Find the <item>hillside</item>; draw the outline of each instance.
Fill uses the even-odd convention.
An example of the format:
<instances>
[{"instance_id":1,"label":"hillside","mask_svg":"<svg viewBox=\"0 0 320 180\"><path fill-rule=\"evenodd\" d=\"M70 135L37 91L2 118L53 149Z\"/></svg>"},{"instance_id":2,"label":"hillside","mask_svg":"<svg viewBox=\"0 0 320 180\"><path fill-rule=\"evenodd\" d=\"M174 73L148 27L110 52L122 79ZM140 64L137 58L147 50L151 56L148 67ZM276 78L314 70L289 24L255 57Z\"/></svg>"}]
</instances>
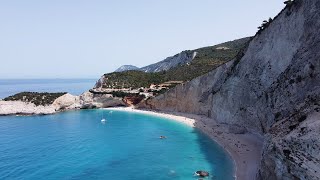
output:
<instances>
[{"instance_id":1,"label":"hillside","mask_svg":"<svg viewBox=\"0 0 320 180\"><path fill-rule=\"evenodd\" d=\"M249 37L227 42L213 46L201 48L195 50L189 51L185 51L158 63L146 67L150 67L154 70L164 67L162 65L170 63L172 65L170 69L166 71L154 72L149 73L140 71L134 71L116 72L103 75L102 77L96 85L95 88L103 87L104 88L132 88L149 87L151 83L157 84L162 83L168 81L189 81L199 76L207 73L219 66L235 58L237 54L243 50L247 46L247 42L251 39ZM147 68L143 68L139 70L144 70ZM177 61L178 58L181 61Z\"/></svg>"},{"instance_id":2,"label":"hillside","mask_svg":"<svg viewBox=\"0 0 320 180\"><path fill-rule=\"evenodd\" d=\"M238 40L232 41L227 42L213 46L201 48L192 51L197 53L195 57L190 63L180 65L171 69L166 72L165 77L166 81L172 80L185 81L189 81L197 77L205 74L209 72L223 64L235 58L239 52L241 55L241 51L246 48L247 44L250 39L250 37L244 38Z\"/></svg>"},{"instance_id":3,"label":"hillside","mask_svg":"<svg viewBox=\"0 0 320 180\"><path fill-rule=\"evenodd\" d=\"M243 55L217 68L209 73L184 84L179 85L165 93L141 103L139 108L146 108L154 110L180 112L207 116L212 121L228 127L228 133L233 133L239 136L245 136L247 132L264 138L264 145L259 168L255 169L251 162L239 162L242 171L255 171L258 176L247 179L289 180L294 179L306 179L315 180L320 178L320 140L319 136L320 130L320 40L320 0L295 0L294 2L288 1L285 9L256 35L250 42ZM208 123L208 132L215 128Z\"/></svg>"},{"instance_id":4,"label":"hillside","mask_svg":"<svg viewBox=\"0 0 320 180\"><path fill-rule=\"evenodd\" d=\"M153 83L161 83L163 80L163 73L147 73L140 71L126 71L124 72L116 72L108 74L106 74L98 81L101 81L101 84L99 84L99 87L106 88L113 88L117 89L126 88L133 88L148 87ZM97 86L97 84L95 88L99 88Z\"/></svg>"}]
</instances>

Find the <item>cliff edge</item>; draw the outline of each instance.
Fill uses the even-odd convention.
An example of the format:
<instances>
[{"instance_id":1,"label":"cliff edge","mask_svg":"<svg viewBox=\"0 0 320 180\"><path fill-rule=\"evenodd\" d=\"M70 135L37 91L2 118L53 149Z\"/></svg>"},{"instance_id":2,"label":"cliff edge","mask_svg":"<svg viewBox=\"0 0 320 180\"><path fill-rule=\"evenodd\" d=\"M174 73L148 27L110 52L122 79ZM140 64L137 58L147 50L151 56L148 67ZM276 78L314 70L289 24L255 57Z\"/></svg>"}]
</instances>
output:
<instances>
[{"instance_id":1,"label":"cliff edge","mask_svg":"<svg viewBox=\"0 0 320 180\"><path fill-rule=\"evenodd\" d=\"M232 126L234 131L245 128L252 133L257 133L265 137L265 142L260 169L257 173L257 179L320 179L320 157L319 149L320 141L318 136L320 127L320 59L320 0L297 0L285 8L265 29L257 34L251 41L247 49L235 59L223 65L211 72L182 85L180 85L164 94L141 103L138 107L166 111L174 111L205 115L218 122Z\"/></svg>"}]
</instances>

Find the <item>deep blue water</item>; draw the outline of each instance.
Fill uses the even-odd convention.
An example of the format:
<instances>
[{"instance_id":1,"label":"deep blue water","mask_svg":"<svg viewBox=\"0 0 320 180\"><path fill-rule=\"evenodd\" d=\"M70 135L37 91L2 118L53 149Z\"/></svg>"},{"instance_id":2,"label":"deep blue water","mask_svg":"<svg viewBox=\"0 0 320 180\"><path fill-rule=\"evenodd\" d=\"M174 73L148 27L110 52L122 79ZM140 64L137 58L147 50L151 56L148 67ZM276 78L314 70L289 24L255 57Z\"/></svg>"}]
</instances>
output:
<instances>
[{"instance_id":1,"label":"deep blue water","mask_svg":"<svg viewBox=\"0 0 320 180\"><path fill-rule=\"evenodd\" d=\"M24 179L28 180L41 179L75 179L138 180L164 180L169 179L194 180L199 178L192 176L195 171L201 169L209 171L211 175L209 179L219 179L224 180L233 179L233 164L230 158L221 147L204 135L192 128L177 122L157 117L141 114L117 111L111 112L107 110L82 110L61 113L53 115L41 116L12 116L0 117L0 179ZM104 125L100 122L102 115L108 120ZM160 140L159 135L165 135L167 139Z\"/></svg>"},{"instance_id":2,"label":"deep blue water","mask_svg":"<svg viewBox=\"0 0 320 180\"><path fill-rule=\"evenodd\" d=\"M68 92L74 95L79 95L93 87L95 85L96 79L0 79L0 99L3 98L10 96L23 91L46 92Z\"/></svg>"}]
</instances>

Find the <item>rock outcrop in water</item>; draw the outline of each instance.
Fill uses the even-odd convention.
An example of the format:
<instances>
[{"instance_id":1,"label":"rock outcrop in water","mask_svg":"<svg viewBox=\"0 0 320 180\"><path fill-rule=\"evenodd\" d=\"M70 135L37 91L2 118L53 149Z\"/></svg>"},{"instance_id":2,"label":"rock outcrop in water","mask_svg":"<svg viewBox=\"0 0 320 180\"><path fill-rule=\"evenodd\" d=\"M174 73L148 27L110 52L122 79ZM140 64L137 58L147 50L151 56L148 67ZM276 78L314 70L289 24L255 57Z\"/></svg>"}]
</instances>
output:
<instances>
[{"instance_id":1,"label":"rock outcrop in water","mask_svg":"<svg viewBox=\"0 0 320 180\"><path fill-rule=\"evenodd\" d=\"M41 105L44 106L50 105L58 98L68 93L64 92L51 93L45 92L22 92L11 96L4 98L4 101L20 101L32 103L36 105L37 106Z\"/></svg>"},{"instance_id":2,"label":"rock outcrop in water","mask_svg":"<svg viewBox=\"0 0 320 180\"><path fill-rule=\"evenodd\" d=\"M31 103L24 102L20 101L0 101L0 115L25 115L44 114L52 114L56 112L54 107L50 106L36 106L35 104Z\"/></svg>"},{"instance_id":3,"label":"rock outcrop in water","mask_svg":"<svg viewBox=\"0 0 320 180\"><path fill-rule=\"evenodd\" d=\"M221 123L231 125L240 129L244 128L251 132L258 133L265 136L265 144L260 169L256 176L260 179L320 179L320 140L318 136L320 127L320 33L320 0L296 0L292 5L288 6L262 31L253 38L244 54L204 76L195 79L183 85L179 85L175 88L164 94L140 104L141 108L183 112L205 115Z\"/></svg>"},{"instance_id":4,"label":"rock outcrop in water","mask_svg":"<svg viewBox=\"0 0 320 180\"><path fill-rule=\"evenodd\" d=\"M23 115L44 114L51 114L64 110L80 108L81 106L79 103L79 98L78 96L74 96L70 94L65 94L61 96L54 99L52 99L52 102L48 104L38 104L36 103L19 100L14 100L0 101L0 115ZM48 97L43 97L43 99L47 98ZM45 93L48 94L52 94L50 93Z\"/></svg>"},{"instance_id":5,"label":"rock outcrop in water","mask_svg":"<svg viewBox=\"0 0 320 180\"><path fill-rule=\"evenodd\" d=\"M51 102L47 100L48 97L43 97L42 100L46 102L50 102L51 103L41 104L19 100L20 99L14 100L15 99L4 101L0 101L0 115L24 115L47 114L51 114L67 110L80 109L104 108L109 107L124 106L126 105L121 98L115 98L111 95L105 94L95 94L88 92L86 92L79 96L75 96L70 94L65 94L59 97L55 97L55 99L50 98ZM56 94L54 93L44 93L47 94ZM42 94L40 93L33 93L36 94Z\"/></svg>"}]
</instances>

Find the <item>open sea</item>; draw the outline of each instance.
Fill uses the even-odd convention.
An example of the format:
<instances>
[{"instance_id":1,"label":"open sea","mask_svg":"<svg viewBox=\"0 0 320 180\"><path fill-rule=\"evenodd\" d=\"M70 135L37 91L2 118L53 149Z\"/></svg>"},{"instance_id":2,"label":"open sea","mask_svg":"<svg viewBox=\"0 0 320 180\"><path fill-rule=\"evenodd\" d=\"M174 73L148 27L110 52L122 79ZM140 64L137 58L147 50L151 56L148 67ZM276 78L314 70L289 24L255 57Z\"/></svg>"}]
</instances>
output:
<instances>
[{"instance_id":1,"label":"open sea","mask_svg":"<svg viewBox=\"0 0 320 180\"><path fill-rule=\"evenodd\" d=\"M210 177L204 179L227 180L233 179L234 165L230 157L220 146L197 130L181 123L163 118L136 113L105 110L100 110L82 110L65 112L52 115L40 116L0 116L0 179L19 180L34 180L69 179L80 180L93 179L116 180L164 180L168 179L191 180L196 180L199 178L192 175L198 170L205 170L210 172ZM43 80L0 80L0 99L22 91L59 92L67 92L78 95L94 86L96 80L67 79ZM107 118L107 123L101 123L101 118ZM163 135L168 139L159 139Z\"/></svg>"},{"instance_id":2,"label":"open sea","mask_svg":"<svg viewBox=\"0 0 320 180\"><path fill-rule=\"evenodd\" d=\"M68 92L71 94L75 95L79 95L88 90L94 86L97 79L0 79L0 99L10 96L23 91L46 92Z\"/></svg>"}]
</instances>

